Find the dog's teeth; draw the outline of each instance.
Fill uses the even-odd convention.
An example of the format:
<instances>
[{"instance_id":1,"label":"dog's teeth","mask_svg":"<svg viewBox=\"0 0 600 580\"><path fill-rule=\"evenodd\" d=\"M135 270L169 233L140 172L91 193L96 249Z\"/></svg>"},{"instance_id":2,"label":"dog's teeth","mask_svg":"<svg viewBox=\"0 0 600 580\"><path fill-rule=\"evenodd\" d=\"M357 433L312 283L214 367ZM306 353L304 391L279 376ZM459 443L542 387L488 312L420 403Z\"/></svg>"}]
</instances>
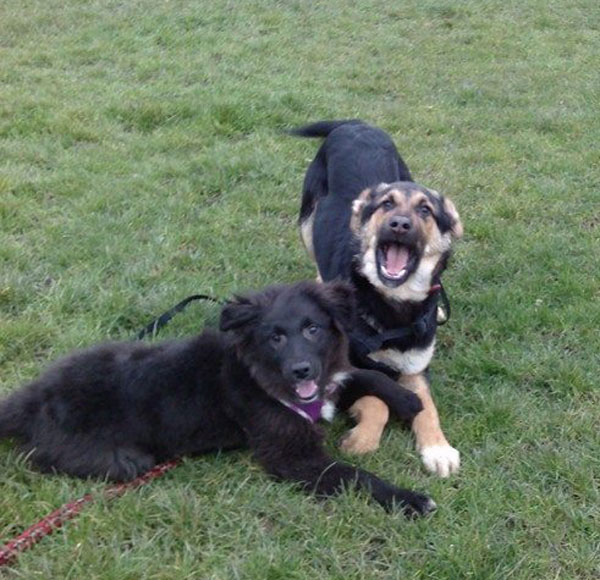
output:
<instances>
[{"instance_id":1,"label":"dog's teeth","mask_svg":"<svg viewBox=\"0 0 600 580\"><path fill-rule=\"evenodd\" d=\"M406 272L406 268L403 268L400 272L393 274L389 272L383 265L382 269L385 275L389 278L394 279L398 279L404 276Z\"/></svg>"}]
</instances>

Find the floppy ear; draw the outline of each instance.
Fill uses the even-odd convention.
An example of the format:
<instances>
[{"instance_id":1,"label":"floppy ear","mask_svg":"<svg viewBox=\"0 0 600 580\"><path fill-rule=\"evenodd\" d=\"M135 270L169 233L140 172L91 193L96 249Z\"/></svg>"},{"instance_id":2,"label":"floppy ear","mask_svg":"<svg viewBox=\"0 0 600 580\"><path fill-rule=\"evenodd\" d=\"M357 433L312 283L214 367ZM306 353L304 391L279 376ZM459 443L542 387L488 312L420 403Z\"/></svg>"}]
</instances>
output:
<instances>
[{"instance_id":1,"label":"floppy ear","mask_svg":"<svg viewBox=\"0 0 600 580\"><path fill-rule=\"evenodd\" d=\"M445 213L449 216L451 223L451 233L454 238L458 239L462 237L463 233L463 226L458 213L455 206L451 200L447 198L444 198L444 209Z\"/></svg>"},{"instance_id":2,"label":"floppy ear","mask_svg":"<svg viewBox=\"0 0 600 580\"><path fill-rule=\"evenodd\" d=\"M356 305L354 289L351 285L346 282L336 281L321 284L319 285L320 293L323 305L330 314L343 330L348 331L353 328L356 314Z\"/></svg>"},{"instance_id":3,"label":"floppy ear","mask_svg":"<svg viewBox=\"0 0 600 580\"><path fill-rule=\"evenodd\" d=\"M251 302L247 298L236 297L230 302L228 302L221 312L219 327L221 331L226 331L239 329L253 321L260 315L260 306Z\"/></svg>"}]
</instances>

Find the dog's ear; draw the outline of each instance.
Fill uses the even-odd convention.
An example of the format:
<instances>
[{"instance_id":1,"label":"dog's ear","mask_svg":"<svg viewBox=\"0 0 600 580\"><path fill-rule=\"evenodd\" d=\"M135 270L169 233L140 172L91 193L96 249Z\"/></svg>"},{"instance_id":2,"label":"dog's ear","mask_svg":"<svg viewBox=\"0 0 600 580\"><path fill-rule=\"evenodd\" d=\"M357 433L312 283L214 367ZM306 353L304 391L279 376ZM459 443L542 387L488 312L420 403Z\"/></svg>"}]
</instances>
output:
<instances>
[{"instance_id":1,"label":"dog's ear","mask_svg":"<svg viewBox=\"0 0 600 580\"><path fill-rule=\"evenodd\" d=\"M221 331L237 330L256 320L260 314L261 309L259 305L246 298L236 296L233 300L227 303L221 312L219 327Z\"/></svg>"},{"instance_id":2,"label":"dog's ear","mask_svg":"<svg viewBox=\"0 0 600 580\"><path fill-rule=\"evenodd\" d=\"M322 305L340 326L343 330L348 331L353 328L356 314L356 306L355 293L353 288L350 284L340 281L319 284Z\"/></svg>"},{"instance_id":3,"label":"dog's ear","mask_svg":"<svg viewBox=\"0 0 600 580\"><path fill-rule=\"evenodd\" d=\"M352 212L350 226L351 230L358 233L360 229L361 223L361 219L362 211L366 204L371 191L371 189L366 189L352 202Z\"/></svg>"},{"instance_id":4,"label":"dog's ear","mask_svg":"<svg viewBox=\"0 0 600 580\"><path fill-rule=\"evenodd\" d=\"M352 213L350 225L351 230L357 233L359 232L364 220L363 215L363 211L367 205L371 204L377 200L388 188L389 184L383 182L372 188L365 188L352 203ZM369 217L374 210L374 207L369 214Z\"/></svg>"},{"instance_id":5,"label":"dog's ear","mask_svg":"<svg viewBox=\"0 0 600 580\"><path fill-rule=\"evenodd\" d=\"M449 199L444 197L443 207L445 212L448 216L450 220L451 224L450 230L452 235L455 239L460 239L463 235L463 226L459 215L453 202Z\"/></svg>"},{"instance_id":6,"label":"dog's ear","mask_svg":"<svg viewBox=\"0 0 600 580\"><path fill-rule=\"evenodd\" d=\"M362 191L357 198L353 200L352 207L352 212L353 216L359 217L362 210L370 198L372 192L372 188L367 188Z\"/></svg>"}]
</instances>

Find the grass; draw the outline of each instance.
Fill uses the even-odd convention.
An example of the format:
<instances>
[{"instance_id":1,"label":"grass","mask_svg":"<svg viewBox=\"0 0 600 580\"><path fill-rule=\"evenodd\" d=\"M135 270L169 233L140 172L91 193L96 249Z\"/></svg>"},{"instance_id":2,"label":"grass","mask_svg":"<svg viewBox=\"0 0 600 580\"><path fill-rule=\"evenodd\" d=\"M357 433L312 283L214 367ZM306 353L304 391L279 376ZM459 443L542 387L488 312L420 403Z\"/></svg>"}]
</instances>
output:
<instances>
[{"instance_id":1,"label":"grass","mask_svg":"<svg viewBox=\"0 0 600 580\"><path fill-rule=\"evenodd\" d=\"M441 330L434 370L434 390L448 437L463 453L460 475L444 481L423 473L409 434L395 426L387 429L381 450L356 462L392 481L430 492L441 507L433 517L416 523L385 514L360 495L349 493L323 504L267 479L244 452L190 460L157 482L112 502L98 502L5 570L6 578L334 578L598 578L600 574L600 397L598 393L600 296L598 288L600 89L597 71L600 13L592 0L370 2L188 2L9 0L0 6L0 390L7 392L34 376L48 361L74 348L111 338L129 338L151 318L195 291L227 296L236 291L311 277L315 272L299 243L295 222L303 173L318 143L284 136L281 129L324 118L360 117L388 129L418 180L452 197L467 228L445 282L453 302L453 320ZM103 484L37 474L8 442L0 444L0 541L6 541L55 507ZM183 336L216 319L213 306L195 305L172 322L163 336ZM331 449L346 426L341 418L328 430Z\"/></svg>"}]
</instances>

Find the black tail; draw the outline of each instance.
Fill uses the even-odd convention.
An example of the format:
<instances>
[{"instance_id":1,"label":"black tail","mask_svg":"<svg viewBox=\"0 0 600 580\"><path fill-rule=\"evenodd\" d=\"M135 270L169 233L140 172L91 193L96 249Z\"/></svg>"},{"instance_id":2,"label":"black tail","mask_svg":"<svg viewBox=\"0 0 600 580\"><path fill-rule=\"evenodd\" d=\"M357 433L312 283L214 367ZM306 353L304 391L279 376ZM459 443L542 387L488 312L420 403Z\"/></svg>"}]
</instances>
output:
<instances>
[{"instance_id":1,"label":"black tail","mask_svg":"<svg viewBox=\"0 0 600 580\"><path fill-rule=\"evenodd\" d=\"M348 119L350 120L321 121L298 128L289 130L288 133L292 135L304 137L326 137L335 129L346 124L362 124L363 122L357 119Z\"/></svg>"},{"instance_id":2,"label":"black tail","mask_svg":"<svg viewBox=\"0 0 600 580\"><path fill-rule=\"evenodd\" d=\"M27 415L31 415L31 404L29 403L30 395L27 389L21 389L0 401L0 439L10 437L20 437L25 436L28 430L28 426Z\"/></svg>"}]
</instances>

